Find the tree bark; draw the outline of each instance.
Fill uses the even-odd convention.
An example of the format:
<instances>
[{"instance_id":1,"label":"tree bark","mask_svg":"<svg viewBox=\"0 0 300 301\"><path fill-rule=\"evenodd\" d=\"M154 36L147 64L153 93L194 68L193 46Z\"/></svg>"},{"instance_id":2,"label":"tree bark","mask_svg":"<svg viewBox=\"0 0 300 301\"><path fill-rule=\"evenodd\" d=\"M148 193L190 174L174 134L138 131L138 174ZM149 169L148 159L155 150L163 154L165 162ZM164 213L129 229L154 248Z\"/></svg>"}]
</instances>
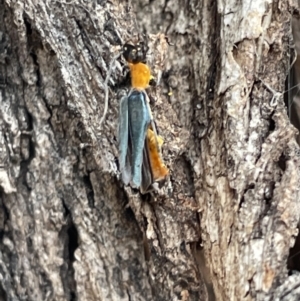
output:
<instances>
[{"instance_id":1,"label":"tree bark","mask_svg":"<svg viewBox=\"0 0 300 301\"><path fill-rule=\"evenodd\" d=\"M188 157L194 172L193 177L195 197L201 211L201 231L207 264L209 268L217 300L299 300L299 276L291 264L287 267L287 257L298 233L299 209L299 148L295 141L295 130L289 123L283 99L284 84L289 65L289 48L291 44L291 19L296 3L284 1L255 1L249 2L220 1L214 4L209 1L169 2L165 5L156 1L146 7L153 17L150 21L142 17L143 11L139 14L139 21L144 23L146 29L155 24L160 29L159 17L162 6L168 24L163 24L171 35L175 36L176 48L170 55L172 59L172 73L177 78L185 76L173 98L178 99L177 106L173 106L181 116L182 123L189 128L190 137ZM190 66L186 73L184 67ZM297 254L297 248L292 251Z\"/></svg>"},{"instance_id":2,"label":"tree bark","mask_svg":"<svg viewBox=\"0 0 300 301\"><path fill-rule=\"evenodd\" d=\"M286 1L182 1L135 1L132 6L124 1L24 1L0 0L0 70L1 158L0 181L1 191L0 300L293 300L299 300L300 277L296 265L287 262L290 250L298 234L300 165L299 148L295 139L296 131L289 121L283 99L284 84L289 68L291 37L291 20L296 4ZM120 182L117 161L117 129L119 93L124 87L126 64L121 58L114 60L124 42L142 31L147 33L166 32L174 45L168 48L166 61L163 35L149 37L149 63L155 75L164 70L161 85L148 91L155 120L165 141L163 155L171 173L168 183L156 192L143 196ZM109 93L108 112L104 115L107 86Z\"/></svg>"}]
</instances>

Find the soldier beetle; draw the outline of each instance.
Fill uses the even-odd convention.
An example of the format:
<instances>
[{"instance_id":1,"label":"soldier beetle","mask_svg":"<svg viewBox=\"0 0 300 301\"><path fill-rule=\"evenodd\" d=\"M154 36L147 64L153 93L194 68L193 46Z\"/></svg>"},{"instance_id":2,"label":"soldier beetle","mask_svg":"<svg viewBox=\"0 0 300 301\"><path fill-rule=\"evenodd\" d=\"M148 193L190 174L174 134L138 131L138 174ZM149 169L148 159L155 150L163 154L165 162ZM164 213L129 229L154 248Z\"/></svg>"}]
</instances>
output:
<instances>
[{"instance_id":1,"label":"soldier beetle","mask_svg":"<svg viewBox=\"0 0 300 301\"><path fill-rule=\"evenodd\" d=\"M152 184L163 180L168 176L169 172L162 159L161 148L163 141L162 137L157 135L157 131L149 104L149 99L145 90L149 85L149 83L152 78L150 69L148 65L144 63L147 48L142 42L137 45L133 45L126 43L123 48L123 55L128 63L130 69L131 83L131 89L129 93L121 99L119 117L119 161L122 180L126 186L129 184L134 188L140 189L141 193L146 193L152 190Z\"/></svg>"}]
</instances>

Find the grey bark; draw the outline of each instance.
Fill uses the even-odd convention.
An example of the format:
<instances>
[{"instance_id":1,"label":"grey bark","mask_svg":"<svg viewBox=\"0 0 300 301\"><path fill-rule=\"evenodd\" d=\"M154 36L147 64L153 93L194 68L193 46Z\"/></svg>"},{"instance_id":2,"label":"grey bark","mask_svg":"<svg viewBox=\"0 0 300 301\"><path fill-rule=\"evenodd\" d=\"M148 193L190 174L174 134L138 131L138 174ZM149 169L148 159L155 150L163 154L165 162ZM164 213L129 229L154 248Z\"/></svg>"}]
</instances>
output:
<instances>
[{"instance_id":1,"label":"grey bark","mask_svg":"<svg viewBox=\"0 0 300 301\"><path fill-rule=\"evenodd\" d=\"M300 22L299 15L295 15L292 20L292 28L295 47L294 47L297 55L295 59L295 63L292 65L289 81L290 85L288 87L289 98L290 102L288 104L290 118L293 125L299 130L300 128L300 101L299 94L300 72ZM298 134L297 139L299 145L300 138ZM300 1L298 0L298 7Z\"/></svg>"},{"instance_id":2,"label":"grey bark","mask_svg":"<svg viewBox=\"0 0 300 301\"><path fill-rule=\"evenodd\" d=\"M296 131L289 121L283 99L284 82L289 69L289 48L291 44L291 18L296 4L286 1L164 1L134 2L134 11L128 3L115 1L20 1L0 0L0 69L1 159L0 180L1 190L0 300L115 300L299 300L300 275L287 269L287 259L298 232L299 210L299 148L295 140ZM114 57L119 53L121 44L135 34L142 31L142 26L147 33L166 32L174 46L168 49L161 86L147 92L155 100L151 106L161 134L165 138L164 157L171 173L170 180L159 192L144 196L121 184L117 169L117 128L118 102L126 67L121 58L114 62L109 82L109 105L104 123L100 122L104 112L105 80ZM150 64L156 75L161 64L155 58L164 58L163 50L150 39ZM135 11L138 17L137 26L134 21Z\"/></svg>"}]
</instances>

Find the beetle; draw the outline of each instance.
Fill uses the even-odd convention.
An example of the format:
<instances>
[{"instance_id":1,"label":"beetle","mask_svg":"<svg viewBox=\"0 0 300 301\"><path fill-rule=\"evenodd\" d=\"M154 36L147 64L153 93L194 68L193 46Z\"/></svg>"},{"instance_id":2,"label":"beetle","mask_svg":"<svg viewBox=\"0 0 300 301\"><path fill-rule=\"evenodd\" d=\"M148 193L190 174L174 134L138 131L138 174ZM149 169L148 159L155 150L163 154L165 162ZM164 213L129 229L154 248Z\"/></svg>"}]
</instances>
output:
<instances>
[{"instance_id":1,"label":"beetle","mask_svg":"<svg viewBox=\"0 0 300 301\"><path fill-rule=\"evenodd\" d=\"M141 193L146 193L152 190L152 184L165 179L169 172L162 159L161 148L163 141L162 137L158 136L156 127L149 104L149 99L145 89L147 88L152 77L150 69L148 65L144 63L147 50L144 44L140 43L136 46L126 43L123 48L124 50L123 55L129 65L131 78L131 89L128 95L123 96L120 102L119 119L119 163L122 180L126 186L129 184L134 188L140 189Z\"/></svg>"}]
</instances>

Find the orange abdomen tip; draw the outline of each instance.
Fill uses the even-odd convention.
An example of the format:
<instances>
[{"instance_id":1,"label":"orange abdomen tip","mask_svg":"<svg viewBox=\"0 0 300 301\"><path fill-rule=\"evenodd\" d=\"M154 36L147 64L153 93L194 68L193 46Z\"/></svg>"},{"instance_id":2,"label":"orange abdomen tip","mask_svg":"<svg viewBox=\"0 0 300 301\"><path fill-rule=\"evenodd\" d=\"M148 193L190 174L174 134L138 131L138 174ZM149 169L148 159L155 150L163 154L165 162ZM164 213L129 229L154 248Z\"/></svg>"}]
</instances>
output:
<instances>
[{"instance_id":1,"label":"orange abdomen tip","mask_svg":"<svg viewBox=\"0 0 300 301\"><path fill-rule=\"evenodd\" d=\"M158 148L159 146L160 148L163 143L163 141L162 137L158 136L157 135L157 140L152 130L148 129L147 133L147 137L149 150L149 159L151 167L153 179L153 181L159 181L164 179L169 173L169 171L166 166L165 166L161 157L161 154Z\"/></svg>"},{"instance_id":2,"label":"orange abdomen tip","mask_svg":"<svg viewBox=\"0 0 300 301\"><path fill-rule=\"evenodd\" d=\"M133 88L140 89L144 89L148 87L149 86L149 82L151 78L151 74L150 69L146 64L141 63L137 63L135 64L129 63L130 70L131 76L131 85Z\"/></svg>"}]
</instances>

